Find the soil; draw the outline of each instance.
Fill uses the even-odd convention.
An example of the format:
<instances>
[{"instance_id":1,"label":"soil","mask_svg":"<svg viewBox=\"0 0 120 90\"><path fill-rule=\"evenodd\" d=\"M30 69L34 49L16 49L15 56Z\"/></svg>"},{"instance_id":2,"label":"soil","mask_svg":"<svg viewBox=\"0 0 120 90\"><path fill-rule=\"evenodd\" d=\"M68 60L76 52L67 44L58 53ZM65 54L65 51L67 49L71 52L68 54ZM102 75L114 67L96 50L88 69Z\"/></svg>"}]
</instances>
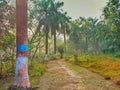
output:
<instances>
[{"instance_id":1,"label":"soil","mask_svg":"<svg viewBox=\"0 0 120 90\"><path fill-rule=\"evenodd\" d=\"M81 67L68 64L61 59L62 60L57 60L49 61L47 64L47 69L45 73L42 77L40 81L40 83L38 87L40 87L36 90L120 90L120 88L116 86L113 82L109 80L105 80L100 76L94 73L89 71L86 69ZM77 70L75 69L76 67L77 69Z\"/></svg>"}]
</instances>

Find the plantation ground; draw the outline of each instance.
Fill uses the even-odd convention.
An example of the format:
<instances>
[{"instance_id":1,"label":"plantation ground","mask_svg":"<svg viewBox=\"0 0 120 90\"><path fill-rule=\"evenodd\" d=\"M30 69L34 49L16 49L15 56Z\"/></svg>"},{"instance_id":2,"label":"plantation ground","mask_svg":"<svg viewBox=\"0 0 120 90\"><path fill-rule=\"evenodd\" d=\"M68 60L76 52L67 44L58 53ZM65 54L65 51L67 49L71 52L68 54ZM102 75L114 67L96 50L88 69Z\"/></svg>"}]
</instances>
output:
<instances>
[{"instance_id":1,"label":"plantation ground","mask_svg":"<svg viewBox=\"0 0 120 90\"><path fill-rule=\"evenodd\" d=\"M120 90L112 81L104 80L104 78L96 74L89 71L84 68L82 68L78 66L67 63L62 60L56 60L48 62L47 66L47 70L43 76L42 77L40 81L40 84L38 85L39 89L37 90Z\"/></svg>"},{"instance_id":2,"label":"plantation ground","mask_svg":"<svg viewBox=\"0 0 120 90\"><path fill-rule=\"evenodd\" d=\"M41 63L37 61L33 61L35 62L32 62L32 64L29 64L29 76L32 89L33 88L37 87L36 86L40 81L40 77L42 76L46 69L46 65ZM10 71L8 72L6 74L5 73L1 79L0 77L0 90L8 90L9 87L13 84L14 80L14 71L16 71L12 68L8 70Z\"/></svg>"},{"instance_id":3,"label":"plantation ground","mask_svg":"<svg viewBox=\"0 0 120 90\"><path fill-rule=\"evenodd\" d=\"M54 60L47 62L49 63L43 64L37 62L33 62L32 65L29 65L29 73L31 85L33 88L38 87L34 90L120 90L120 88L111 80L105 80L104 77L101 76L96 73L94 73L87 69L79 66L79 65L72 64L65 61L61 59L59 60ZM7 90L7 89L13 82L14 72L12 72L15 70L11 70L11 72L13 74L7 76L2 79L0 79L0 90Z\"/></svg>"},{"instance_id":4,"label":"plantation ground","mask_svg":"<svg viewBox=\"0 0 120 90\"><path fill-rule=\"evenodd\" d=\"M106 79L110 79L115 83L119 85L120 85L120 58L115 56L115 55L106 54L102 55L86 54L82 55L80 55L76 58L75 56L71 56L66 58L66 61L70 63L75 64L81 67L87 68L89 70L98 74L102 76Z\"/></svg>"}]
</instances>

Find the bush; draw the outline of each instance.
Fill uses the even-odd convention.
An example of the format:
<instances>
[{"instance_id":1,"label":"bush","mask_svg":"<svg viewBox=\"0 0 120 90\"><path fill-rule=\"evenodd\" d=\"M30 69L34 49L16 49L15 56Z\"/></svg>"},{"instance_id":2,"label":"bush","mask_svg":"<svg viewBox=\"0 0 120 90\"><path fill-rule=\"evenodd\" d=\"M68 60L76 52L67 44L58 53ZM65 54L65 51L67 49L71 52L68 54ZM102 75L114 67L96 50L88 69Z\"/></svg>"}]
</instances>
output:
<instances>
[{"instance_id":1,"label":"bush","mask_svg":"<svg viewBox=\"0 0 120 90\"><path fill-rule=\"evenodd\" d=\"M64 50L65 48L63 44L57 46L59 47L57 48L59 53L60 53L60 58L63 58Z\"/></svg>"},{"instance_id":2,"label":"bush","mask_svg":"<svg viewBox=\"0 0 120 90\"><path fill-rule=\"evenodd\" d=\"M116 57L120 58L120 52L119 52L115 54L115 58Z\"/></svg>"}]
</instances>

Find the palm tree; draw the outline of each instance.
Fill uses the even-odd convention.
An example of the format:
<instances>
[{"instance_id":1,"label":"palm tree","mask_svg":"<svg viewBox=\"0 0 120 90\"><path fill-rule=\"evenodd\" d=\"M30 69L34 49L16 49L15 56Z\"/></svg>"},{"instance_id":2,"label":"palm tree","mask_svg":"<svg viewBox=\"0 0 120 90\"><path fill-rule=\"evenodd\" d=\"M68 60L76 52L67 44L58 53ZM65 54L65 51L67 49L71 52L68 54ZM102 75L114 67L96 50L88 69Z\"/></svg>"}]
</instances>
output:
<instances>
[{"instance_id":1,"label":"palm tree","mask_svg":"<svg viewBox=\"0 0 120 90\"><path fill-rule=\"evenodd\" d=\"M48 40L50 30L51 32L51 33L54 37L54 57L57 57L55 56L56 54L56 34L59 29L60 20L59 18L62 14L62 12L61 7L65 4L62 2L55 2L55 0L40 0L40 2L36 1L32 1L36 4L36 3L38 4L34 7L36 8L35 11L37 11L38 16L39 14L39 18L38 22L42 22L40 24L44 25L44 29L43 32L44 30L46 40L45 41L45 60L48 60ZM42 26L40 25L38 24L38 26Z\"/></svg>"},{"instance_id":2,"label":"palm tree","mask_svg":"<svg viewBox=\"0 0 120 90\"><path fill-rule=\"evenodd\" d=\"M54 37L54 60L56 57L56 36L57 30L59 33L60 27L59 28L60 20L62 18L60 18L62 15L61 7L65 4L62 2L52 2L51 5L51 14L50 12L51 18L51 33Z\"/></svg>"},{"instance_id":3,"label":"palm tree","mask_svg":"<svg viewBox=\"0 0 120 90\"><path fill-rule=\"evenodd\" d=\"M78 51L80 48L79 49L80 45L81 35L80 31L81 31L79 26L77 25L75 21L74 21L69 25L71 26L70 31L69 37L70 41L72 41L74 45L74 51L77 52L78 52Z\"/></svg>"},{"instance_id":4,"label":"palm tree","mask_svg":"<svg viewBox=\"0 0 120 90\"><path fill-rule=\"evenodd\" d=\"M62 15L60 19L62 20L60 20L61 26L61 31L59 31L63 34L64 38L65 50L66 53L66 45L67 47L66 43L67 45L66 38L66 34L69 34L70 32L68 23L71 22L68 20L72 19L70 17L66 16L66 13Z\"/></svg>"},{"instance_id":5,"label":"palm tree","mask_svg":"<svg viewBox=\"0 0 120 90\"><path fill-rule=\"evenodd\" d=\"M92 43L93 49L95 53L98 53L100 50L99 50L99 45L98 45L99 38L98 37L99 37L99 34L100 34L99 31L97 28L98 19L95 18L91 18L92 17L88 18L88 21L91 24L89 25L89 42L91 42ZM91 41L90 41L91 40Z\"/></svg>"},{"instance_id":6,"label":"palm tree","mask_svg":"<svg viewBox=\"0 0 120 90\"><path fill-rule=\"evenodd\" d=\"M28 39L27 32L27 1L25 0L16 0L16 31L17 29L16 33L16 37L17 49L16 64L15 77L14 85L18 87L18 88L21 87L25 89L29 88L30 86L29 78L28 73L28 52L27 37Z\"/></svg>"},{"instance_id":7,"label":"palm tree","mask_svg":"<svg viewBox=\"0 0 120 90\"><path fill-rule=\"evenodd\" d=\"M84 40L85 44L84 47L84 51L87 52L88 50L88 39L89 33L88 35L89 31L90 22L88 21L89 20L83 17L78 18L80 19L80 26L82 27L80 27L82 31L82 33L84 36L85 42Z\"/></svg>"},{"instance_id":8,"label":"palm tree","mask_svg":"<svg viewBox=\"0 0 120 90\"><path fill-rule=\"evenodd\" d=\"M38 10L38 11L41 11L39 12L39 16L40 16L39 22L42 22L42 25L44 25L44 29L43 29L45 34L45 58L44 59L46 61L48 60L48 37L49 37L50 25L52 23L50 21L51 21L50 11L51 12L50 7L51 7L51 2L53 2L54 0L41 0L41 2L39 3L39 7L40 7L39 9L41 10ZM40 23L41 24L41 23ZM39 25L38 26L39 26Z\"/></svg>"}]
</instances>

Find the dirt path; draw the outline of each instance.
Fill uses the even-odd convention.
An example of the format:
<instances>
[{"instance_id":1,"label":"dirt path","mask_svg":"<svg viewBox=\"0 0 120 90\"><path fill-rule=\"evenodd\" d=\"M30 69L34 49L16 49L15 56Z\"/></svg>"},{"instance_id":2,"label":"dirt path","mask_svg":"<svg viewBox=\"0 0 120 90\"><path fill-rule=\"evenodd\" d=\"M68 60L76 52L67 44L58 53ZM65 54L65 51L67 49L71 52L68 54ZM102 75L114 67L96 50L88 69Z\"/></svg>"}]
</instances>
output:
<instances>
[{"instance_id":1,"label":"dirt path","mask_svg":"<svg viewBox=\"0 0 120 90\"><path fill-rule=\"evenodd\" d=\"M71 68L66 67L65 62L62 61L64 60L56 60L54 61L50 61L47 65L47 70L41 79L39 86L40 88L37 90L120 90L120 89L117 89L116 86L114 86L113 84L113 83L110 82L109 84L103 83L104 84L107 86L101 88L100 84L102 84L101 77L100 79L100 83L96 82L96 77L98 75L93 76L95 75L91 75L94 73L91 74L91 71L89 74L89 71L84 70L85 72L82 71L81 73L83 74L78 73L74 72L76 71L71 69ZM95 78L95 80L90 81L85 79L92 79L90 78ZM111 87L108 85L113 85L113 86L114 87ZM86 77L84 76L86 73ZM77 69L79 69L78 66ZM97 83L99 84L96 84Z\"/></svg>"},{"instance_id":2,"label":"dirt path","mask_svg":"<svg viewBox=\"0 0 120 90\"><path fill-rule=\"evenodd\" d=\"M58 60L54 61L51 61L48 63L48 67L47 71L42 78L40 84L40 90L86 90L85 87L84 81L83 81L82 77L78 76L76 77L74 73L63 65L62 60Z\"/></svg>"}]
</instances>

